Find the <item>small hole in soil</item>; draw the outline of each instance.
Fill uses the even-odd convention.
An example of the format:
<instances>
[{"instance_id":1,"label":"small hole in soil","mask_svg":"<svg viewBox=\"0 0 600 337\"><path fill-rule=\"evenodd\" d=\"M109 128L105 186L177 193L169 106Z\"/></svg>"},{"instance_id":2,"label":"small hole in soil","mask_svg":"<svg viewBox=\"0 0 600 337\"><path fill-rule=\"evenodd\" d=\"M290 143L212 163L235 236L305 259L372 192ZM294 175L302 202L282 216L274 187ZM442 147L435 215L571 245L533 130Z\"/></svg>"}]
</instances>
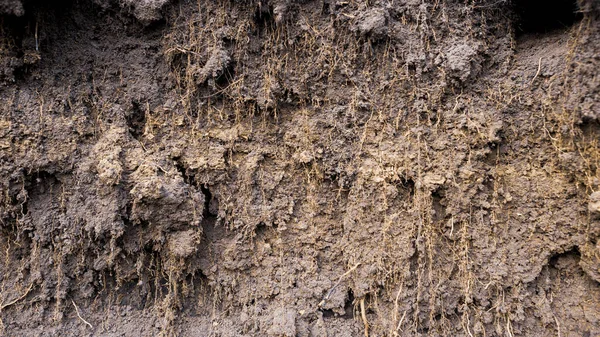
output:
<instances>
[{"instance_id":1,"label":"small hole in soil","mask_svg":"<svg viewBox=\"0 0 600 337\"><path fill-rule=\"evenodd\" d=\"M210 202L212 198L212 194L207 186L208 185L201 185L201 190L204 195L205 198L204 205L203 217L208 217L212 215L210 211Z\"/></svg>"},{"instance_id":2,"label":"small hole in soil","mask_svg":"<svg viewBox=\"0 0 600 337\"><path fill-rule=\"evenodd\" d=\"M353 317L354 301L355 300L353 292L351 289L348 289L347 297L345 302L345 306L344 307L345 313L342 317L349 319Z\"/></svg>"},{"instance_id":3,"label":"small hole in soil","mask_svg":"<svg viewBox=\"0 0 600 337\"><path fill-rule=\"evenodd\" d=\"M224 70L222 74L215 79L215 83L218 89L221 90L225 89L228 86L232 83L234 78L235 78L235 64L232 60L229 64Z\"/></svg>"},{"instance_id":4,"label":"small hole in soil","mask_svg":"<svg viewBox=\"0 0 600 337\"><path fill-rule=\"evenodd\" d=\"M514 1L515 7L515 11L518 17L515 22L515 27L516 35L519 36L531 33L547 33L555 30L568 28L581 19L582 15L579 11L576 0L520 0Z\"/></svg>"},{"instance_id":5,"label":"small hole in soil","mask_svg":"<svg viewBox=\"0 0 600 337\"><path fill-rule=\"evenodd\" d=\"M411 197L414 196L415 190L415 184L413 180L411 179L407 179L401 178L401 181L400 188L408 192Z\"/></svg>"},{"instance_id":6,"label":"small hole in soil","mask_svg":"<svg viewBox=\"0 0 600 337\"><path fill-rule=\"evenodd\" d=\"M204 209L203 216L204 218L209 219L210 218L214 220L218 214L219 205L218 200L212 193L208 185L201 185L201 190L205 197Z\"/></svg>"},{"instance_id":7,"label":"small hole in soil","mask_svg":"<svg viewBox=\"0 0 600 337\"><path fill-rule=\"evenodd\" d=\"M433 221L438 223L443 221L445 219L446 213L446 207L444 206L445 202L443 199L445 198L445 191L441 189L438 189L432 193L432 207L435 212L433 215Z\"/></svg>"},{"instance_id":8,"label":"small hole in soil","mask_svg":"<svg viewBox=\"0 0 600 337\"><path fill-rule=\"evenodd\" d=\"M130 113L126 118L128 127L130 132L134 138L139 139L144 134L144 130L146 121L146 113L143 106L137 101L132 102L132 107Z\"/></svg>"},{"instance_id":9,"label":"small hole in soil","mask_svg":"<svg viewBox=\"0 0 600 337\"><path fill-rule=\"evenodd\" d=\"M273 10L272 6L264 5L261 1L261 5L257 7L254 16L254 20L258 27L263 28L267 27L269 25L273 18Z\"/></svg>"},{"instance_id":10,"label":"small hole in soil","mask_svg":"<svg viewBox=\"0 0 600 337\"><path fill-rule=\"evenodd\" d=\"M256 236L265 235L266 231L267 231L267 227L265 223L264 222L260 222L260 223L256 225L255 230L255 234Z\"/></svg>"},{"instance_id":11,"label":"small hole in soil","mask_svg":"<svg viewBox=\"0 0 600 337\"><path fill-rule=\"evenodd\" d=\"M327 15L329 15L331 13L330 4L328 2L324 1L322 7L322 14Z\"/></svg>"},{"instance_id":12,"label":"small hole in soil","mask_svg":"<svg viewBox=\"0 0 600 337\"><path fill-rule=\"evenodd\" d=\"M562 253L557 253L551 256L548 263L551 267L557 268L557 265L559 261L560 260L558 259L571 257L578 261L581 259L581 254L579 251L578 247L573 247L573 248L569 250Z\"/></svg>"},{"instance_id":13,"label":"small hole in soil","mask_svg":"<svg viewBox=\"0 0 600 337\"><path fill-rule=\"evenodd\" d=\"M335 314L334 314L333 310L329 309L322 309L323 317L326 318L334 317Z\"/></svg>"}]
</instances>

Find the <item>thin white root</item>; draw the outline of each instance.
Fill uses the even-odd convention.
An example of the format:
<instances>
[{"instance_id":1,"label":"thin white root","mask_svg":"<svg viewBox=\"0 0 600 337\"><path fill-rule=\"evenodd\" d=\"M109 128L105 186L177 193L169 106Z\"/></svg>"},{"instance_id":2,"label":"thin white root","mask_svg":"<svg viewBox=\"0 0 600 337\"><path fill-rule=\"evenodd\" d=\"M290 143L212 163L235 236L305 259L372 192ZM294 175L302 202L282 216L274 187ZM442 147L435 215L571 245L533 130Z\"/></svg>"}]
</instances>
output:
<instances>
[{"instance_id":1,"label":"thin white root","mask_svg":"<svg viewBox=\"0 0 600 337\"><path fill-rule=\"evenodd\" d=\"M541 56L538 63L538 67L537 71L535 75L531 81L530 85L532 85L540 73L541 69L541 64L542 58Z\"/></svg>"},{"instance_id":2,"label":"thin white root","mask_svg":"<svg viewBox=\"0 0 600 337\"><path fill-rule=\"evenodd\" d=\"M6 304L2 304L0 307L0 311L1 311L10 306L15 304L26 297L29 293L31 290L33 286L33 283L32 283L25 292L25 293L16 299Z\"/></svg>"},{"instance_id":3,"label":"thin white root","mask_svg":"<svg viewBox=\"0 0 600 337\"><path fill-rule=\"evenodd\" d=\"M337 288L344 278L357 268L362 263L357 263L356 265L346 272L341 276L333 287L328 291L326 295L318 305L320 307L322 307L330 297L333 293L336 288Z\"/></svg>"},{"instance_id":4,"label":"thin white root","mask_svg":"<svg viewBox=\"0 0 600 337\"><path fill-rule=\"evenodd\" d=\"M398 290L397 294L395 298L394 304L394 308L393 321L395 324L398 322L398 303L399 297L403 289L403 285L402 283ZM395 335L397 335L398 328L396 328L396 329L394 332ZM406 315L406 310L405 313Z\"/></svg>"},{"instance_id":5,"label":"thin white root","mask_svg":"<svg viewBox=\"0 0 600 337\"><path fill-rule=\"evenodd\" d=\"M396 333L398 330L402 331L401 327L404 320L406 316L407 312L407 310L405 310L396 328Z\"/></svg>"},{"instance_id":6,"label":"thin white root","mask_svg":"<svg viewBox=\"0 0 600 337\"><path fill-rule=\"evenodd\" d=\"M93 329L93 326L81 316L79 310L77 306L73 300L71 300L72 303L76 311L76 313L79 319L81 320L92 329Z\"/></svg>"},{"instance_id":7,"label":"thin white root","mask_svg":"<svg viewBox=\"0 0 600 337\"><path fill-rule=\"evenodd\" d=\"M360 305L361 315L365 328L365 337L369 337L369 326L366 315L365 302L364 304L365 300L363 297L360 301Z\"/></svg>"}]
</instances>

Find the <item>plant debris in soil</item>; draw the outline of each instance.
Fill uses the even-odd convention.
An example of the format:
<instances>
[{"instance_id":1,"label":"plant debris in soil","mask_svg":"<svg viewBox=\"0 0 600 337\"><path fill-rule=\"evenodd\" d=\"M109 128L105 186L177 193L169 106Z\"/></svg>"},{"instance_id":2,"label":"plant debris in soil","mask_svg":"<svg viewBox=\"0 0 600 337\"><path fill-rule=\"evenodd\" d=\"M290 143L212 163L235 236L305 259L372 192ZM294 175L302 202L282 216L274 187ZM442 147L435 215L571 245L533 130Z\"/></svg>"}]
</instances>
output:
<instances>
[{"instance_id":1,"label":"plant debris in soil","mask_svg":"<svg viewBox=\"0 0 600 337\"><path fill-rule=\"evenodd\" d=\"M523 0L381 0L357 1L311 0L77 0L0 0L0 336L600 336L600 5L594 0L527 1Z\"/></svg>"}]
</instances>

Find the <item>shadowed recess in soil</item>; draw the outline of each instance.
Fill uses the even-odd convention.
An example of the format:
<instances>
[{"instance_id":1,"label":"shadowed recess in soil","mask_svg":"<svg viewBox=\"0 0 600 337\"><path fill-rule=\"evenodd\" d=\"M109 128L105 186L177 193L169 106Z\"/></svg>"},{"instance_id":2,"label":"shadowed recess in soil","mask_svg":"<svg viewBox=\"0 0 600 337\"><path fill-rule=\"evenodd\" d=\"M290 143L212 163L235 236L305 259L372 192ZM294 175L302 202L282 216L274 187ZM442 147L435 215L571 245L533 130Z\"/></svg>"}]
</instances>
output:
<instances>
[{"instance_id":1,"label":"shadowed recess in soil","mask_svg":"<svg viewBox=\"0 0 600 337\"><path fill-rule=\"evenodd\" d=\"M548 33L558 29L563 30L569 28L583 17L576 0L515 0L513 2L517 18L515 22L515 29L517 36L535 33Z\"/></svg>"}]
</instances>

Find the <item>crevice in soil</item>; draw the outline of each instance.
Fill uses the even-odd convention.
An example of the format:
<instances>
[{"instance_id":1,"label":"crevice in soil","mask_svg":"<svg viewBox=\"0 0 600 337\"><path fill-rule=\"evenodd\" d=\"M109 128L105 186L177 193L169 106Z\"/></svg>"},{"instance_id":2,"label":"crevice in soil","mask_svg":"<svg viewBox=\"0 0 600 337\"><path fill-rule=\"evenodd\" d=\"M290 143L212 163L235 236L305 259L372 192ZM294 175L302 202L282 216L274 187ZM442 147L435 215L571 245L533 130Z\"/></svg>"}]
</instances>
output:
<instances>
[{"instance_id":1,"label":"crevice in soil","mask_svg":"<svg viewBox=\"0 0 600 337\"><path fill-rule=\"evenodd\" d=\"M323 315L323 318L330 318L335 317L335 314L332 309L320 309Z\"/></svg>"},{"instance_id":2,"label":"crevice in soil","mask_svg":"<svg viewBox=\"0 0 600 337\"><path fill-rule=\"evenodd\" d=\"M205 233L209 230L209 227L214 227L217 221L219 209L219 204L218 199L211 190L209 184L199 184L195 178L195 174L191 173L184 165L179 158L175 158L175 167L184 179L186 183L200 190L204 197L202 226Z\"/></svg>"},{"instance_id":3,"label":"crevice in soil","mask_svg":"<svg viewBox=\"0 0 600 337\"><path fill-rule=\"evenodd\" d=\"M340 317L347 319L352 319L354 314L354 304L355 298L352 289L348 289L348 291L345 302L344 307L345 314Z\"/></svg>"},{"instance_id":4,"label":"crevice in soil","mask_svg":"<svg viewBox=\"0 0 600 337\"><path fill-rule=\"evenodd\" d=\"M434 213L432 219L434 223L438 223L442 222L445 218L446 214L446 208L444 199L445 197L445 189L439 188L432 193L432 206Z\"/></svg>"},{"instance_id":5,"label":"crevice in soil","mask_svg":"<svg viewBox=\"0 0 600 337\"><path fill-rule=\"evenodd\" d=\"M581 123L578 125L581 130L586 137L591 137L598 136L600 133L600 121L596 119L587 118L587 117L582 119Z\"/></svg>"},{"instance_id":6,"label":"crevice in soil","mask_svg":"<svg viewBox=\"0 0 600 337\"><path fill-rule=\"evenodd\" d=\"M27 192L29 200L36 194L39 195L47 193L52 190L54 186L59 184L61 182L57 179L56 175L46 171L38 171L27 175L23 178L24 182L24 187Z\"/></svg>"},{"instance_id":7,"label":"crevice in soil","mask_svg":"<svg viewBox=\"0 0 600 337\"><path fill-rule=\"evenodd\" d=\"M354 317L354 306L355 298L352 289L348 289L347 292L343 307L344 311L342 315L340 312L337 312L332 309L326 309L322 308L318 309L322 312L323 318L327 318L334 319L332 318L351 319Z\"/></svg>"},{"instance_id":8,"label":"crevice in soil","mask_svg":"<svg viewBox=\"0 0 600 337\"><path fill-rule=\"evenodd\" d=\"M218 201L209 189L207 184L199 186L205 198L203 212L203 218L207 219L212 218L216 219L216 217L218 214L218 207L219 209Z\"/></svg>"},{"instance_id":9,"label":"crevice in soil","mask_svg":"<svg viewBox=\"0 0 600 337\"><path fill-rule=\"evenodd\" d=\"M264 222L259 222L261 223L257 224L254 230L254 238L258 238L265 237L267 234L268 227L267 226Z\"/></svg>"},{"instance_id":10,"label":"crevice in soil","mask_svg":"<svg viewBox=\"0 0 600 337\"><path fill-rule=\"evenodd\" d=\"M548 266L551 268L559 268L558 263L561 258L573 258L578 261L581 259L581 254L579 251L578 247L574 246L576 247L571 248L571 249L561 253L557 253L551 256L548 261Z\"/></svg>"},{"instance_id":11,"label":"crevice in soil","mask_svg":"<svg viewBox=\"0 0 600 337\"><path fill-rule=\"evenodd\" d=\"M175 167L180 174L184 178L185 182L191 185L196 186L195 180L193 178L195 177L192 175L188 175L188 171L184 165L181 161L179 157L175 158L174 159L175 163Z\"/></svg>"},{"instance_id":12,"label":"crevice in soil","mask_svg":"<svg viewBox=\"0 0 600 337\"><path fill-rule=\"evenodd\" d=\"M273 13L273 6L267 3L269 2L259 1L254 15L254 21L256 25L259 29L259 31L267 27L272 24L274 18Z\"/></svg>"},{"instance_id":13,"label":"crevice in soil","mask_svg":"<svg viewBox=\"0 0 600 337\"><path fill-rule=\"evenodd\" d=\"M582 15L575 0L520 0L514 2L514 8L517 18L515 21L515 32L517 37L528 34L544 34L556 30L568 28L581 19Z\"/></svg>"},{"instance_id":14,"label":"crevice in soil","mask_svg":"<svg viewBox=\"0 0 600 337\"><path fill-rule=\"evenodd\" d=\"M131 134L135 139L139 140L144 135L144 131L146 122L146 113L145 109L138 101L133 101L131 109L129 113L126 117L128 127Z\"/></svg>"},{"instance_id":15,"label":"crevice in soil","mask_svg":"<svg viewBox=\"0 0 600 337\"><path fill-rule=\"evenodd\" d=\"M401 178L399 188L401 190L408 193L409 196L412 197L415 195L415 184L413 180L409 178Z\"/></svg>"},{"instance_id":16,"label":"crevice in soil","mask_svg":"<svg viewBox=\"0 0 600 337\"><path fill-rule=\"evenodd\" d=\"M236 65L235 60L231 60L223 70L219 76L214 79L215 88L218 89L217 93L214 97L223 97L223 93L219 93L225 89L234 81L236 73Z\"/></svg>"}]
</instances>

